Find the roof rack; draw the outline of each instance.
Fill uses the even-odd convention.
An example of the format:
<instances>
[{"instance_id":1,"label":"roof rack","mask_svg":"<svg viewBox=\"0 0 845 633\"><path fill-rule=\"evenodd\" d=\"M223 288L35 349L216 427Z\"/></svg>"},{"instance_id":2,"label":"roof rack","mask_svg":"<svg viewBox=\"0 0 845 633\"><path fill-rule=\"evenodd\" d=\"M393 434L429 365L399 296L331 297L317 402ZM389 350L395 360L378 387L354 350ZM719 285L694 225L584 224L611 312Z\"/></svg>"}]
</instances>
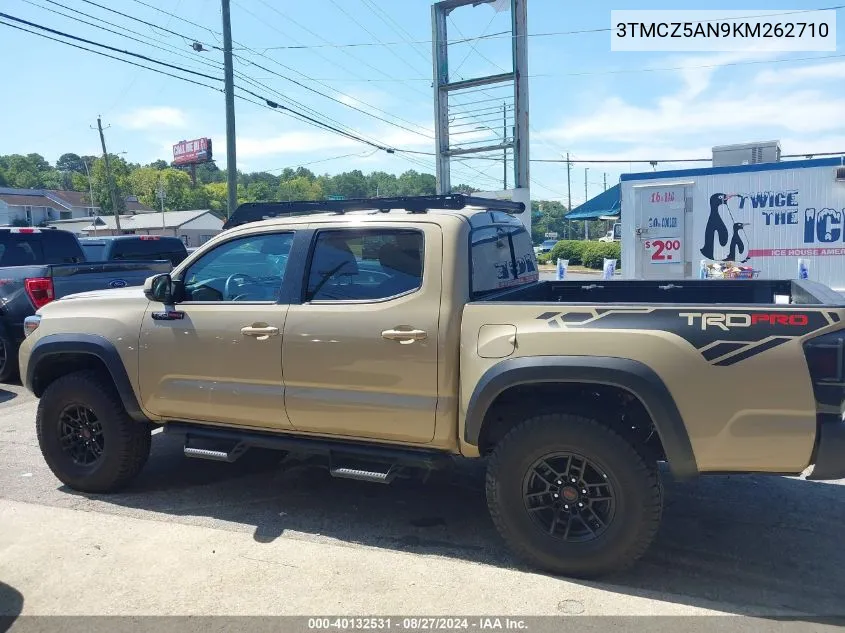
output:
<instances>
[{"instance_id":1,"label":"roof rack","mask_svg":"<svg viewBox=\"0 0 845 633\"><path fill-rule=\"evenodd\" d=\"M449 195L411 196L333 200L274 202L255 202L241 204L224 224L224 230L248 223L283 216L295 216L334 212L341 215L349 211L369 210L386 212L395 209L403 209L411 213L424 213L431 209L459 210L473 206L515 214L522 214L525 210L525 203L506 200L469 196L462 194L447 194Z\"/></svg>"}]
</instances>

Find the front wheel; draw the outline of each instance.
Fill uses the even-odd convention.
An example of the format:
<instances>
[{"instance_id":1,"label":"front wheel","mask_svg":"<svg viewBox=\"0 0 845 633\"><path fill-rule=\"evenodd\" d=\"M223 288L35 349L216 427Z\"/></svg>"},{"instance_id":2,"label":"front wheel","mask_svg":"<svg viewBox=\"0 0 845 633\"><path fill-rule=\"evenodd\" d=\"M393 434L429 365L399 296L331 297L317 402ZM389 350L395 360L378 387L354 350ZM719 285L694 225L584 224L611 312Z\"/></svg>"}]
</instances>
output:
<instances>
[{"instance_id":1,"label":"front wheel","mask_svg":"<svg viewBox=\"0 0 845 633\"><path fill-rule=\"evenodd\" d=\"M92 493L112 492L124 486L140 471L149 456L151 441L150 425L137 422L128 415L112 383L97 372L85 370L66 375L50 384L40 398L36 419L37 435L42 454L49 468L59 480L75 490Z\"/></svg>"},{"instance_id":2,"label":"front wheel","mask_svg":"<svg viewBox=\"0 0 845 633\"><path fill-rule=\"evenodd\" d=\"M621 570L633 564L646 550L656 534L662 511L662 492L656 465L649 464L627 441L595 420L571 414L550 414L531 418L510 431L497 446L489 462L486 484L488 504L492 518L499 532L517 554L533 565L544 570L569 576L587 578Z\"/></svg>"}]
</instances>

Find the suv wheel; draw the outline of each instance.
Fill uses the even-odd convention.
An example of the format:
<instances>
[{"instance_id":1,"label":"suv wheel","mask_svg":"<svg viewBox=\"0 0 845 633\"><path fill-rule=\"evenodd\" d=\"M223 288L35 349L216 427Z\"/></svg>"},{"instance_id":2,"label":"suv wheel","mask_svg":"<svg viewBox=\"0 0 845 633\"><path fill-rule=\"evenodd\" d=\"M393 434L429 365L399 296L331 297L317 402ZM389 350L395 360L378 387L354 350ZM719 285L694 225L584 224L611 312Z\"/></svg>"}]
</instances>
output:
<instances>
[{"instance_id":1,"label":"suv wheel","mask_svg":"<svg viewBox=\"0 0 845 633\"><path fill-rule=\"evenodd\" d=\"M547 571L575 577L594 577L629 567L645 552L656 534L662 511L662 490L656 465L649 464L626 440L596 420L572 414L551 414L534 417L511 430L497 446L489 462L486 483L488 504L495 526L514 551L528 562Z\"/></svg>"},{"instance_id":2,"label":"suv wheel","mask_svg":"<svg viewBox=\"0 0 845 633\"><path fill-rule=\"evenodd\" d=\"M47 464L56 477L75 490L93 493L111 492L121 488L141 470L150 452L151 435L149 426L135 421L127 414L112 383L94 371L80 371L62 377L50 384L40 398L36 420L38 442Z\"/></svg>"}]
</instances>

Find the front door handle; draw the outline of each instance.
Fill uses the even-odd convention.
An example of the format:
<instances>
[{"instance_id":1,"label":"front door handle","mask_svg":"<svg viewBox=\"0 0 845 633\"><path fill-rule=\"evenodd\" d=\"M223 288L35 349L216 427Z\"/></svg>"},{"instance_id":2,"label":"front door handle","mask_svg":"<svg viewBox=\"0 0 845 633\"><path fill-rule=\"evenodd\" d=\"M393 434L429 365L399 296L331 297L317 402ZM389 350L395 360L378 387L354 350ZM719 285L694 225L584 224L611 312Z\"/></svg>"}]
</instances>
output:
<instances>
[{"instance_id":1,"label":"front door handle","mask_svg":"<svg viewBox=\"0 0 845 633\"><path fill-rule=\"evenodd\" d=\"M279 328L271 326L247 326L242 328L241 329L241 333L246 336L251 336L256 337L257 340L266 340L271 336L277 336L279 333Z\"/></svg>"},{"instance_id":2,"label":"front door handle","mask_svg":"<svg viewBox=\"0 0 845 633\"><path fill-rule=\"evenodd\" d=\"M423 340L427 338L427 331L416 329L390 329L382 332L381 335L384 339L398 341L402 344L409 344L419 340Z\"/></svg>"}]
</instances>

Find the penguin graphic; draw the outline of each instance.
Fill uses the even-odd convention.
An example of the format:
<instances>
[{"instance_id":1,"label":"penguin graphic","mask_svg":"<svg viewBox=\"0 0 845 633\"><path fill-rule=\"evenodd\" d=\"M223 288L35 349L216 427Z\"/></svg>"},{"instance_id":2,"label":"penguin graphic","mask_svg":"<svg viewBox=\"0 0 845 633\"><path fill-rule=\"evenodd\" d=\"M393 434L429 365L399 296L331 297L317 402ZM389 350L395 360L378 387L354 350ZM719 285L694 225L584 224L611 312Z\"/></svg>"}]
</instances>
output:
<instances>
[{"instance_id":1,"label":"penguin graphic","mask_svg":"<svg viewBox=\"0 0 845 633\"><path fill-rule=\"evenodd\" d=\"M745 252L745 244L740 236L740 232L749 224L738 222L733 222L733 231L728 256L721 261L736 261L737 257L737 251L740 255ZM750 258L748 256L739 263L746 263Z\"/></svg>"},{"instance_id":2,"label":"penguin graphic","mask_svg":"<svg viewBox=\"0 0 845 633\"><path fill-rule=\"evenodd\" d=\"M710 196L710 212L705 230L705 241L703 246L699 251L708 259L714 260L714 238L718 236L720 245L724 247L728 244L729 234L728 228L723 220L719 211L722 205L727 205L727 201L733 196L723 193L717 193Z\"/></svg>"}]
</instances>

